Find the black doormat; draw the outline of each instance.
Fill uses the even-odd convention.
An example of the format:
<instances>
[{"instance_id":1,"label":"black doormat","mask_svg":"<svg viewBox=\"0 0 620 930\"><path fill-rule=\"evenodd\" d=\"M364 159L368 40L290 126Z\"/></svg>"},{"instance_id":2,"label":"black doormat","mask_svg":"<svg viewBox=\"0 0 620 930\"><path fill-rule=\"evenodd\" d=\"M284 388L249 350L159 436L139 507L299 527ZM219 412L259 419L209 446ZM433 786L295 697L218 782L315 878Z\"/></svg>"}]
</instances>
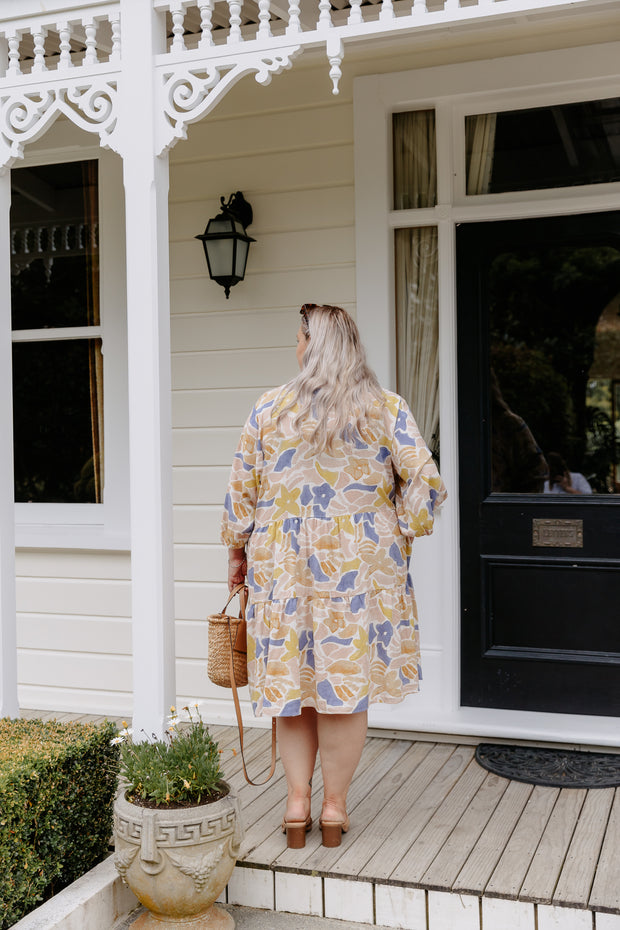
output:
<instances>
[{"instance_id":1,"label":"black doormat","mask_svg":"<svg viewBox=\"0 0 620 930\"><path fill-rule=\"evenodd\" d=\"M483 743L478 745L476 752L476 761L488 771L509 779L542 786L578 788L603 788L620 786L620 754L585 752L562 749L541 748L524 746Z\"/></svg>"}]
</instances>

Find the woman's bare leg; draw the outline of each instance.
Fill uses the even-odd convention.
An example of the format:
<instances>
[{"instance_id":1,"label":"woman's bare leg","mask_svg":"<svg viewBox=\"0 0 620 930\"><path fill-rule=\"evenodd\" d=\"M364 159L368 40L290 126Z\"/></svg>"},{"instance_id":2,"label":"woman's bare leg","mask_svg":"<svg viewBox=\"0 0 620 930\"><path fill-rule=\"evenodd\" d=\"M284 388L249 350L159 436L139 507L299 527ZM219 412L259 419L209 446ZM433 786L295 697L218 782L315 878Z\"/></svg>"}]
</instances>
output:
<instances>
[{"instance_id":1,"label":"woman's bare leg","mask_svg":"<svg viewBox=\"0 0 620 930\"><path fill-rule=\"evenodd\" d=\"M318 747L317 726L317 714L313 708L303 708L300 716L290 717L278 717L277 722L277 734L280 757L282 761L288 786L288 797L285 817L287 821L304 821L308 815L311 792L311 783L315 765Z\"/></svg>"},{"instance_id":2,"label":"woman's bare leg","mask_svg":"<svg viewBox=\"0 0 620 930\"><path fill-rule=\"evenodd\" d=\"M317 714L318 741L324 788L323 819L327 821L339 821L345 819L347 794L362 753L367 731L367 712L350 714Z\"/></svg>"}]
</instances>

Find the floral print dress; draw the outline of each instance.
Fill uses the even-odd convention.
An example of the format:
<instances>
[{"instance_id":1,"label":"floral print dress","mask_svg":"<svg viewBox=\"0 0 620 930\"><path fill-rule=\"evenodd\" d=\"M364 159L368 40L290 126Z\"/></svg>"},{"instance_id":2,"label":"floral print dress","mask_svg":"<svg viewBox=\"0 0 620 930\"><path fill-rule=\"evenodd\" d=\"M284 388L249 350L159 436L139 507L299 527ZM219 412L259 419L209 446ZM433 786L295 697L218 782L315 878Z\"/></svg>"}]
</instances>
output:
<instances>
[{"instance_id":1,"label":"floral print dress","mask_svg":"<svg viewBox=\"0 0 620 930\"><path fill-rule=\"evenodd\" d=\"M373 702L396 703L418 689L420 654L416 604L408 572L413 537L432 533L434 512L446 496L446 490L404 399L385 390L382 402L375 400L362 433L335 441L332 452L313 453L307 440L293 429L295 406L276 424L277 412L286 405L287 396L281 388L268 391L257 402L246 423L234 459L223 515L222 540L228 547L247 547L249 602L248 613L248 669L250 694L256 716L297 716L305 706L324 714L362 712Z\"/></svg>"}]
</instances>

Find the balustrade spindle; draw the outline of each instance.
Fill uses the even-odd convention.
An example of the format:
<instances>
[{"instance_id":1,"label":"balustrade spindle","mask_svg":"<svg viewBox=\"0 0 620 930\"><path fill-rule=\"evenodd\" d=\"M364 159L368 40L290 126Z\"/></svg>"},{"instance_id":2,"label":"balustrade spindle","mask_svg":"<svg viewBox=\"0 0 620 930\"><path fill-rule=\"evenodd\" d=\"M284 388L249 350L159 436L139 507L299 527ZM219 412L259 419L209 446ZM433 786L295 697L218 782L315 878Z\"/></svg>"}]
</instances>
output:
<instances>
[{"instance_id":1,"label":"balustrade spindle","mask_svg":"<svg viewBox=\"0 0 620 930\"><path fill-rule=\"evenodd\" d=\"M8 36L8 63L7 74L13 76L18 76L21 74L20 67L20 61L19 48L20 38L19 34L15 33Z\"/></svg>"},{"instance_id":2,"label":"balustrade spindle","mask_svg":"<svg viewBox=\"0 0 620 930\"><path fill-rule=\"evenodd\" d=\"M120 13L116 13L110 18L110 22L112 34L112 49L110 57L110 62L115 63L119 63L121 56L121 41L120 18Z\"/></svg>"},{"instance_id":3,"label":"balustrade spindle","mask_svg":"<svg viewBox=\"0 0 620 930\"><path fill-rule=\"evenodd\" d=\"M34 54L34 60L32 68L32 73L41 73L47 70L47 66L45 60L45 52L44 45L46 34L45 28L38 26L33 30Z\"/></svg>"},{"instance_id":4,"label":"balustrade spindle","mask_svg":"<svg viewBox=\"0 0 620 930\"><path fill-rule=\"evenodd\" d=\"M358 25L363 22L363 18L361 12L361 0L350 0L350 13L348 19L348 25Z\"/></svg>"},{"instance_id":5,"label":"balustrade spindle","mask_svg":"<svg viewBox=\"0 0 620 930\"><path fill-rule=\"evenodd\" d=\"M96 37L97 27L93 17L83 21L86 37L85 42L86 50L84 60L84 64L87 66L97 64L98 60L96 45Z\"/></svg>"},{"instance_id":6,"label":"balustrade spindle","mask_svg":"<svg viewBox=\"0 0 620 930\"><path fill-rule=\"evenodd\" d=\"M240 0L228 0L230 19L230 30L227 42L230 44L240 43L242 41L241 30L241 11L242 5Z\"/></svg>"},{"instance_id":7,"label":"balustrade spindle","mask_svg":"<svg viewBox=\"0 0 620 930\"><path fill-rule=\"evenodd\" d=\"M445 0L444 11L447 12L453 12L459 10L461 5L459 0Z\"/></svg>"},{"instance_id":8,"label":"balustrade spindle","mask_svg":"<svg viewBox=\"0 0 620 930\"><path fill-rule=\"evenodd\" d=\"M58 29L60 38L60 57L58 66L59 70L64 70L73 67L73 64L70 53L71 49L70 44L71 32L70 27L68 22L64 22L60 24Z\"/></svg>"},{"instance_id":9,"label":"balustrade spindle","mask_svg":"<svg viewBox=\"0 0 620 930\"><path fill-rule=\"evenodd\" d=\"M182 3L176 2L171 5L171 12L173 25L172 27L173 39L171 49L172 52L182 52L186 50L184 35L184 25L185 15Z\"/></svg>"},{"instance_id":10,"label":"balustrade spindle","mask_svg":"<svg viewBox=\"0 0 620 930\"><path fill-rule=\"evenodd\" d=\"M394 20L394 10L392 0L383 0L380 14L378 19L382 22Z\"/></svg>"},{"instance_id":11,"label":"balustrade spindle","mask_svg":"<svg viewBox=\"0 0 620 930\"><path fill-rule=\"evenodd\" d=\"M270 0L259 0L259 19L258 38L267 38L271 36L270 19Z\"/></svg>"},{"instance_id":12,"label":"balustrade spindle","mask_svg":"<svg viewBox=\"0 0 620 930\"><path fill-rule=\"evenodd\" d=\"M301 31L300 14L300 4L299 0L289 0L288 10L289 12L289 22L286 31L287 35L299 33Z\"/></svg>"},{"instance_id":13,"label":"balustrade spindle","mask_svg":"<svg viewBox=\"0 0 620 930\"><path fill-rule=\"evenodd\" d=\"M415 15L422 15L428 12L427 4L427 0L414 0L413 4L412 13Z\"/></svg>"},{"instance_id":14,"label":"balustrade spindle","mask_svg":"<svg viewBox=\"0 0 620 930\"><path fill-rule=\"evenodd\" d=\"M319 7L320 14L317 26L318 29L327 29L332 28L333 25L331 17L331 5L330 0L320 0Z\"/></svg>"},{"instance_id":15,"label":"balustrade spindle","mask_svg":"<svg viewBox=\"0 0 620 930\"><path fill-rule=\"evenodd\" d=\"M209 2L199 4L199 8L201 17L201 39L199 45L200 48L210 47L214 45L212 34L212 19L214 4L214 0L209 0Z\"/></svg>"}]
</instances>

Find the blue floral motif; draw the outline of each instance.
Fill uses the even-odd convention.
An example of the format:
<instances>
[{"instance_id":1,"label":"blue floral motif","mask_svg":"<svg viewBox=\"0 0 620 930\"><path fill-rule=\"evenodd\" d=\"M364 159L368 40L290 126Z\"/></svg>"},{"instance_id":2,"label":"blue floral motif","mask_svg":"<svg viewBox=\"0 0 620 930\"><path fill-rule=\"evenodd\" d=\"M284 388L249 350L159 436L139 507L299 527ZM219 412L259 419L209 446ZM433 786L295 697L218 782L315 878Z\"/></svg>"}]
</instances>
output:
<instances>
[{"instance_id":1,"label":"blue floral motif","mask_svg":"<svg viewBox=\"0 0 620 930\"><path fill-rule=\"evenodd\" d=\"M301 699L294 699L285 704L279 715L285 717L292 717L299 716L301 712Z\"/></svg>"},{"instance_id":2,"label":"blue floral motif","mask_svg":"<svg viewBox=\"0 0 620 930\"><path fill-rule=\"evenodd\" d=\"M316 581L328 581L329 577L324 572L316 555L312 554L308 559L308 565Z\"/></svg>"},{"instance_id":3,"label":"blue floral motif","mask_svg":"<svg viewBox=\"0 0 620 930\"><path fill-rule=\"evenodd\" d=\"M398 566L398 567L402 567L406 564L401 554L400 548L397 542L393 542L389 550L389 555Z\"/></svg>"},{"instance_id":4,"label":"blue floral motif","mask_svg":"<svg viewBox=\"0 0 620 930\"><path fill-rule=\"evenodd\" d=\"M280 472L287 468L291 467L293 458L297 450L295 448L291 448L282 453L278 459L277 463L274 467L274 472Z\"/></svg>"},{"instance_id":5,"label":"blue floral motif","mask_svg":"<svg viewBox=\"0 0 620 930\"><path fill-rule=\"evenodd\" d=\"M345 592L345 591L353 589L355 585L355 580L358 574L358 570L350 570L352 571L345 572L342 577L336 588L337 591Z\"/></svg>"},{"instance_id":6,"label":"blue floral motif","mask_svg":"<svg viewBox=\"0 0 620 930\"><path fill-rule=\"evenodd\" d=\"M323 510L326 510L330 502L335 496L336 492L331 488L329 484L325 482L321 485L312 487L312 493L315 501L315 505L319 507Z\"/></svg>"},{"instance_id":7,"label":"blue floral motif","mask_svg":"<svg viewBox=\"0 0 620 930\"><path fill-rule=\"evenodd\" d=\"M401 445L415 447L417 446L416 438L409 432L407 414L401 405L397 418L395 430L395 437L397 438Z\"/></svg>"},{"instance_id":8,"label":"blue floral motif","mask_svg":"<svg viewBox=\"0 0 620 930\"><path fill-rule=\"evenodd\" d=\"M379 537L374 528L374 514L364 514L363 528L365 537L378 544L380 542Z\"/></svg>"},{"instance_id":9,"label":"blue floral motif","mask_svg":"<svg viewBox=\"0 0 620 930\"><path fill-rule=\"evenodd\" d=\"M329 680L323 679L317 683L317 694L326 702L328 706L342 706L344 702L337 696Z\"/></svg>"}]
</instances>

